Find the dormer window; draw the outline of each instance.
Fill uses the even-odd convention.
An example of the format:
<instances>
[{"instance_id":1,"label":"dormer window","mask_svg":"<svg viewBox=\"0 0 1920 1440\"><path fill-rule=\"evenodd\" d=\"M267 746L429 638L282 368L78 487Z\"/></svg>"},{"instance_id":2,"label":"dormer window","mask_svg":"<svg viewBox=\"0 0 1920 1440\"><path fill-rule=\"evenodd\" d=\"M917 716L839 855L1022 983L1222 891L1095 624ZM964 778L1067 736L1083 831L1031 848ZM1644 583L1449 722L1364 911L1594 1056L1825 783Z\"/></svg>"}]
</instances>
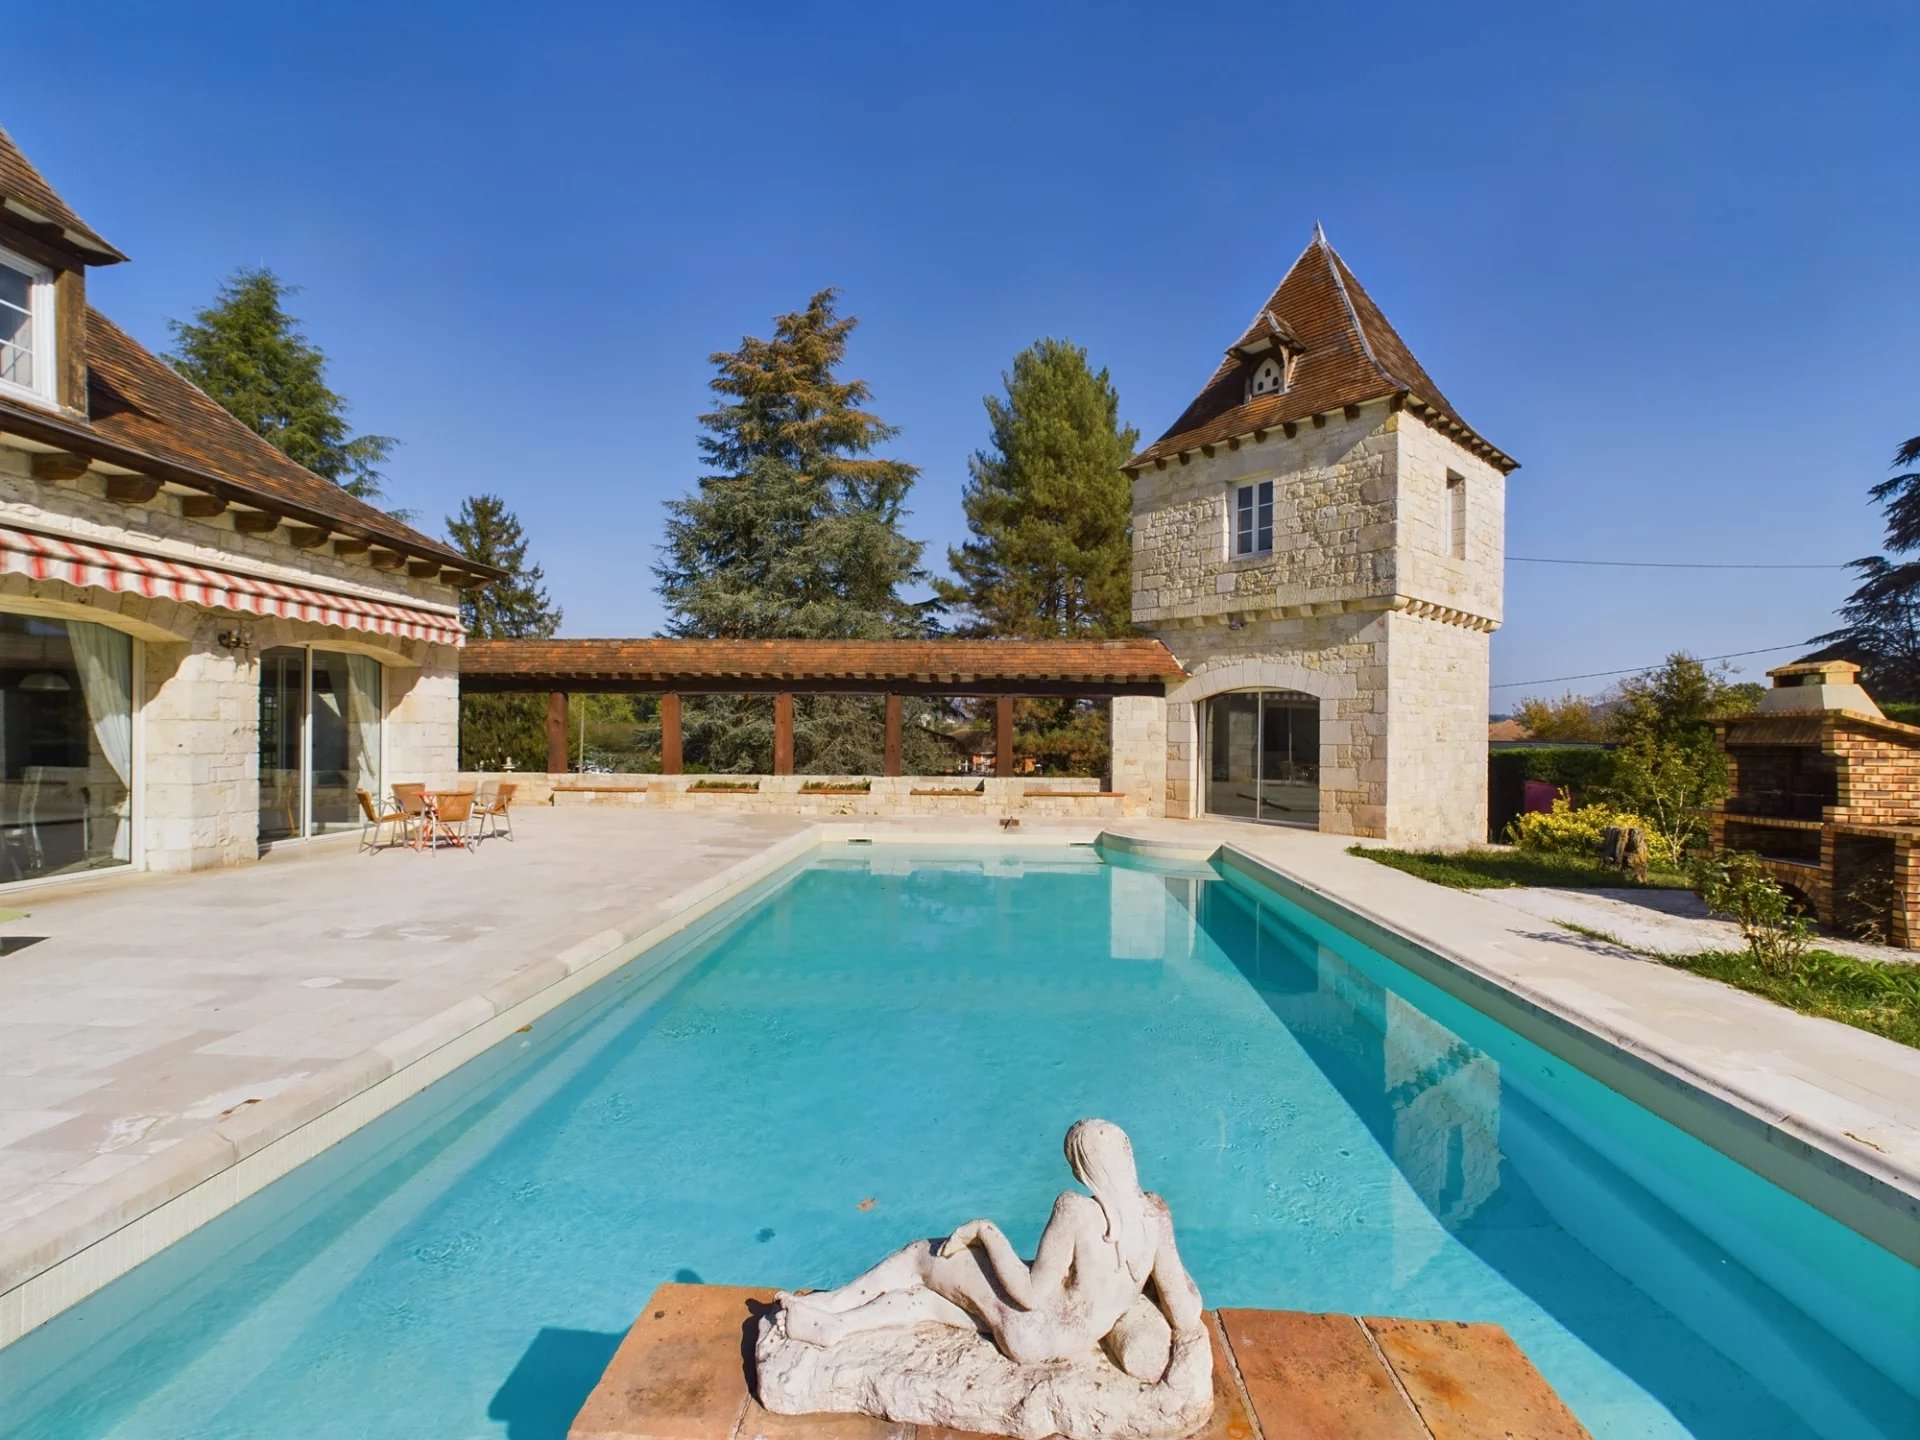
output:
<instances>
[{"instance_id":1,"label":"dormer window","mask_svg":"<svg viewBox=\"0 0 1920 1440\"><path fill-rule=\"evenodd\" d=\"M0 249L0 395L26 395L47 403L54 399L53 327L53 272L4 249Z\"/></svg>"},{"instance_id":2,"label":"dormer window","mask_svg":"<svg viewBox=\"0 0 1920 1440\"><path fill-rule=\"evenodd\" d=\"M1283 356L1269 355L1261 360L1255 367L1249 383L1249 399L1282 392L1285 388L1285 365Z\"/></svg>"}]
</instances>

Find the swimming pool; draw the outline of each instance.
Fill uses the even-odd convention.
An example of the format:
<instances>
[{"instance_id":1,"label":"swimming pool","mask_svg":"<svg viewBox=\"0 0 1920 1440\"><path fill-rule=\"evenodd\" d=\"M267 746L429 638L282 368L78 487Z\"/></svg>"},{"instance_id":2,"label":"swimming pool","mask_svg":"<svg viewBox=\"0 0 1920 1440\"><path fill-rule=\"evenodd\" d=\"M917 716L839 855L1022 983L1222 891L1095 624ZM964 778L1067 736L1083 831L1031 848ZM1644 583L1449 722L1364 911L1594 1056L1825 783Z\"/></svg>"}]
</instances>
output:
<instances>
[{"instance_id":1,"label":"swimming pool","mask_svg":"<svg viewBox=\"0 0 1920 1440\"><path fill-rule=\"evenodd\" d=\"M622 972L0 1354L0 1431L11 1437L498 1437L557 1440L648 1292L666 1279L791 1286L837 1284L901 1241L988 1214L1030 1246L1063 1179L1058 1138L1073 1118L1100 1113L1130 1130L1145 1183L1166 1196L1207 1303L1490 1320L1505 1324L1596 1436L1886 1436L1915 1434L1913 1340L1920 1272L1394 965L1350 936L1228 869L1157 866L1078 847L980 851L828 847L745 902Z\"/></svg>"}]
</instances>

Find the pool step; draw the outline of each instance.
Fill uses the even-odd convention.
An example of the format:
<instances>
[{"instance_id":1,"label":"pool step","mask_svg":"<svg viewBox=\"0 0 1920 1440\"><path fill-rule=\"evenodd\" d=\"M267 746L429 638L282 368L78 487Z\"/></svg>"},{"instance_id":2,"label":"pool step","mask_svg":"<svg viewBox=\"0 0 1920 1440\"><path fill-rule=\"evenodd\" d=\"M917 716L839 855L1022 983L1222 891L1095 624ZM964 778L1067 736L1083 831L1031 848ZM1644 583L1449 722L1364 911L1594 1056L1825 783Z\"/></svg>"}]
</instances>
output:
<instances>
[{"instance_id":1,"label":"pool step","mask_svg":"<svg viewBox=\"0 0 1920 1440\"><path fill-rule=\"evenodd\" d=\"M1500 1325L1228 1308L1208 1314L1214 1346L1215 1410L1196 1440L1589 1440L1588 1434ZM754 1324L772 1301L771 1289L669 1283L656 1289L569 1430L569 1440L975 1440L958 1432L890 1423L856 1415L783 1416L769 1413L753 1399L747 1384Z\"/></svg>"}]
</instances>

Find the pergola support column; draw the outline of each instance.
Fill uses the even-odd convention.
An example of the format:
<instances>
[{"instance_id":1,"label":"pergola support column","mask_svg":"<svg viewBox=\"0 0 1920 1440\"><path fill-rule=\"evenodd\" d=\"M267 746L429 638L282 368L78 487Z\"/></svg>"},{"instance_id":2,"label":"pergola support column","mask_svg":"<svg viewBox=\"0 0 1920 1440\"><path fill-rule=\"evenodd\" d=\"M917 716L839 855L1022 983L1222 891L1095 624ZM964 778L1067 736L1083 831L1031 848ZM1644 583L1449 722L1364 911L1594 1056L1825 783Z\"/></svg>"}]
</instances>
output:
<instances>
[{"instance_id":1,"label":"pergola support column","mask_svg":"<svg viewBox=\"0 0 1920 1440\"><path fill-rule=\"evenodd\" d=\"M794 767L794 716L793 695L791 691L782 690L775 693L774 707L773 773L777 776L792 775Z\"/></svg>"},{"instance_id":2,"label":"pergola support column","mask_svg":"<svg viewBox=\"0 0 1920 1440\"><path fill-rule=\"evenodd\" d=\"M565 691L549 692L546 722L547 772L553 774L567 773L569 769L569 698Z\"/></svg>"},{"instance_id":3,"label":"pergola support column","mask_svg":"<svg viewBox=\"0 0 1920 1440\"><path fill-rule=\"evenodd\" d=\"M899 777L902 772L902 697L896 694L887 694L884 703L884 733L883 772L886 777Z\"/></svg>"},{"instance_id":4,"label":"pergola support column","mask_svg":"<svg viewBox=\"0 0 1920 1440\"><path fill-rule=\"evenodd\" d=\"M677 775L683 772L682 720L681 695L669 691L660 696L659 711L661 730L661 774Z\"/></svg>"},{"instance_id":5,"label":"pergola support column","mask_svg":"<svg viewBox=\"0 0 1920 1440\"><path fill-rule=\"evenodd\" d=\"M997 696L994 703L994 775L999 778L1007 778L1013 774L1013 696Z\"/></svg>"}]
</instances>

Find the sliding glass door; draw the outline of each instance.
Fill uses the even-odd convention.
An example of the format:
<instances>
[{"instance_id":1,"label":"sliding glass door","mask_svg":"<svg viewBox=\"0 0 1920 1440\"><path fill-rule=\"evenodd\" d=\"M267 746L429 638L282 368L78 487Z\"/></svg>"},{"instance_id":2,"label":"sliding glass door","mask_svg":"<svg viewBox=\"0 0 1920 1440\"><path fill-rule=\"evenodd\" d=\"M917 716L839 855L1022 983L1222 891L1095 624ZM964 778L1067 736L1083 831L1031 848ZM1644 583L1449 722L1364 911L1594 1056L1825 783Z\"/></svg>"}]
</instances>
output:
<instances>
[{"instance_id":1,"label":"sliding glass door","mask_svg":"<svg viewBox=\"0 0 1920 1440\"><path fill-rule=\"evenodd\" d=\"M377 804L381 798L381 672L378 662L368 657L305 647L272 647L260 656L259 747L259 835L264 842L357 827L361 820L356 792L364 789Z\"/></svg>"},{"instance_id":2,"label":"sliding glass door","mask_svg":"<svg viewBox=\"0 0 1920 1440\"><path fill-rule=\"evenodd\" d=\"M1319 809L1319 703L1314 697L1287 691L1233 693L1215 697L1206 704L1205 776L1205 808L1209 814L1269 822L1317 825Z\"/></svg>"},{"instance_id":3,"label":"sliding glass door","mask_svg":"<svg viewBox=\"0 0 1920 1440\"><path fill-rule=\"evenodd\" d=\"M92 623L0 612L0 881L25 880L128 863L133 856L133 642L126 634Z\"/></svg>"}]
</instances>

